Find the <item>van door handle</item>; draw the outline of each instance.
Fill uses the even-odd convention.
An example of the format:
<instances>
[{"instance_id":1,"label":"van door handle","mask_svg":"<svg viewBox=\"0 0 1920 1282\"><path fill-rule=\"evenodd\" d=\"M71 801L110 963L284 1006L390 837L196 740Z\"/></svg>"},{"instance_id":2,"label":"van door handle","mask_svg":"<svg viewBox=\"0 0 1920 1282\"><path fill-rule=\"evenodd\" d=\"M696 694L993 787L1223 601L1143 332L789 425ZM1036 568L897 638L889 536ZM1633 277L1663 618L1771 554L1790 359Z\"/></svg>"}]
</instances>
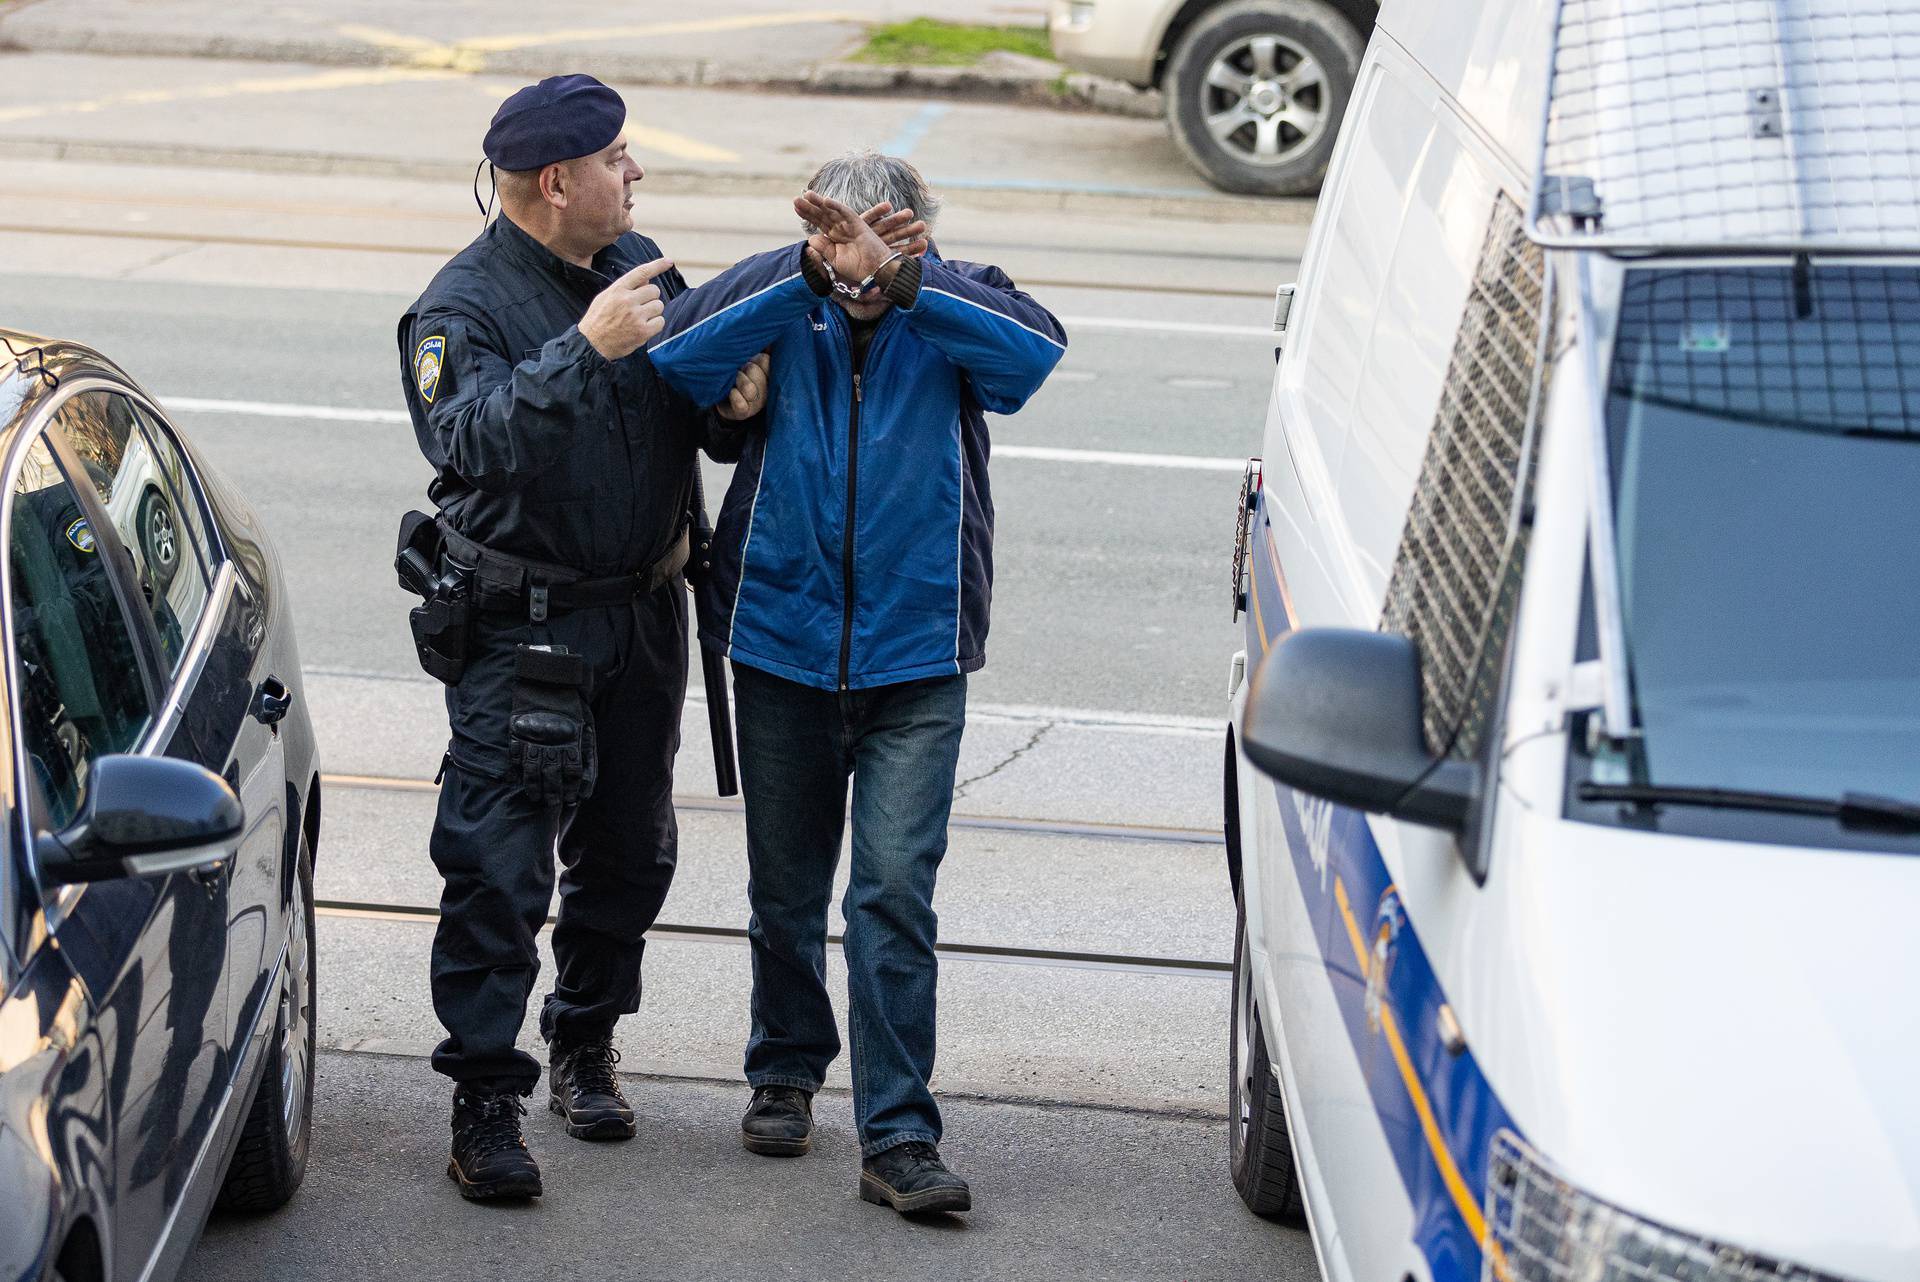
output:
<instances>
[{"instance_id":1,"label":"van door handle","mask_svg":"<svg viewBox=\"0 0 1920 1282\"><path fill-rule=\"evenodd\" d=\"M261 684L256 692L250 714L264 725L275 727L287 714L293 703L293 693L276 677L270 675Z\"/></svg>"}]
</instances>

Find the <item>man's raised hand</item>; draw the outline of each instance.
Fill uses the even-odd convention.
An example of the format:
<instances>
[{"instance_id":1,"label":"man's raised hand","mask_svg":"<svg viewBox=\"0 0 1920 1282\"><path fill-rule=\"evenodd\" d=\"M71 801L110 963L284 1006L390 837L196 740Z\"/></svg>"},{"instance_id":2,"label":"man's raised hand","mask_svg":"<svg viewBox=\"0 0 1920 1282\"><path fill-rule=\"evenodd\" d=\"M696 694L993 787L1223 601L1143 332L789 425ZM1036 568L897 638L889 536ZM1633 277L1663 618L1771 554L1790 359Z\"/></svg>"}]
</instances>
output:
<instances>
[{"instance_id":1,"label":"man's raised hand","mask_svg":"<svg viewBox=\"0 0 1920 1282\"><path fill-rule=\"evenodd\" d=\"M816 230L807 240L809 248L820 257L840 280L853 282L862 280L877 270L895 251L889 247L883 233L843 202L808 190L794 202L795 213ZM905 219L904 224L890 228L895 235L912 222L912 210L884 215L879 220L882 227L890 226L894 218Z\"/></svg>"},{"instance_id":2,"label":"man's raised hand","mask_svg":"<svg viewBox=\"0 0 1920 1282\"><path fill-rule=\"evenodd\" d=\"M887 244L890 251L897 251L910 256L918 256L925 253L929 247L927 224L916 217L911 208L895 214L890 203L884 201L865 210L862 217Z\"/></svg>"},{"instance_id":3,"label":"man's raised hand","mask_svg":"<svg viewBox=\"0 0 1920 1282\"><path fill-rule=\"evenodd\" d=\"M631 354L663 329L663 305L659 287L651 282L674 265L670 259L658 258L629 270L594 298L579 323L579 329L596 351L611 361Z\"/></svg>"}]
</instances>

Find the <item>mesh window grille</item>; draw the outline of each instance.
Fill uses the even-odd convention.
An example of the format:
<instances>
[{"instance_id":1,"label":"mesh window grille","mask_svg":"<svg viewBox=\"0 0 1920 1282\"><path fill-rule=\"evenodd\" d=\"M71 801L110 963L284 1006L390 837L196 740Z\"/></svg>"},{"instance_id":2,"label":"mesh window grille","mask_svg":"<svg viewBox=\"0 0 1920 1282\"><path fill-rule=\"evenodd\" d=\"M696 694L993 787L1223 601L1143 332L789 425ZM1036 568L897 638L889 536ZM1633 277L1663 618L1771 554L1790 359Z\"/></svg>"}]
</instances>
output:
<instances>
[{"instance_id":1,"label":"mesh window grille","mask_svg":"<svg viewBox=\"0 0 1920 1282\"><path fill-rule=\"evenodd\" d=\"M1757 424L1847 434L1920 436L1920 299L1920 272L1914 268L1826 263L1808 267L1798 283L1786 268L1696 268L1635 270L1625 276L1611 385L1616 396Z\"/></svg>"},{"instance_id":2,"label":"mesh window grille","mask_svg":"<svg viewBox=\"0 0 1920 1282\"><path fill-rule=\"evenodd\" d=\"M1698 246L1877 248L1920 246L1920 165L1911 142L1920 124L1920 57L1920 0L1561 0L1539 182L1536 186L1538 232L1551 243L1647 249ZM1569 214L1590 208L1597 197L1600 222L1576 226Z\"/></svg>"},{"instance_id":3,"label":"mesh window grille","mask_svg":"<svg viewBox=\"0 0 1920 1282\"><path fill-rule=\"evenodd\" d=\"M1524 551L1525 528L1512 521L1520 495L1516 493L1540 334L1545 276L1543 251L1526 237L1519 208L1503 196L1496 203L1461 322L1417 485L1389 581L1380 629L1411 636L1421 655L1426 740L1431 751L1476 756L1496 694L1498 663L1482 660L1490 639L1503 640L1510 625Z\"/></svg>"}]
</instances>

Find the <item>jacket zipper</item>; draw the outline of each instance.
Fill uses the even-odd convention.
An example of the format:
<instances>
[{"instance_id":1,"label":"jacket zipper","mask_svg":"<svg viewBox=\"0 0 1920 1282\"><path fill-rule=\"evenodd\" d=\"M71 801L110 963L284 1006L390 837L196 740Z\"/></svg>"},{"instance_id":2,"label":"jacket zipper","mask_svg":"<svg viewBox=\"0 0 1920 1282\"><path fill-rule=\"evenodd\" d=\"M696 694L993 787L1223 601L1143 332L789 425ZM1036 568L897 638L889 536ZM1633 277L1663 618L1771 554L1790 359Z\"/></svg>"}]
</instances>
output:
<instances>
[{"instance_id":1,"label":"jacket zipper","mask_svg":"<svg viewBox=\"0 0 1920 1282\"><path fill-rule=\"evenodd\" d=\"M857 371L853 375L853 397L850 413L848 442L846 515L843 539L843 624L839 663L839 690L845 692L849 685L850 647L854 607L854 532L857 477L858 434L862 400L862 375Z\"/></svg>"}]
</instances>

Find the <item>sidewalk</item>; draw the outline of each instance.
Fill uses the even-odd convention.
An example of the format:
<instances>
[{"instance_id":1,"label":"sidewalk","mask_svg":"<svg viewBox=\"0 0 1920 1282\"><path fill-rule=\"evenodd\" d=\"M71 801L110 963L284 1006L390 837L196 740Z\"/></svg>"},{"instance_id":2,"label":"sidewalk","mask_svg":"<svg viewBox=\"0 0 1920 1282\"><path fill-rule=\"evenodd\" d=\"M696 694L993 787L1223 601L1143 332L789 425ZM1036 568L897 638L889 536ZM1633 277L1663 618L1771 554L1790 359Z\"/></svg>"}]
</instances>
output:
<instances>
[{"instance_id":1,"label":"sidewalk","mask_svg":"<svg viewBox=\"0 0 1920 1282\"><path fill-rule=\"evenodd\" d=\"M1044 27L1047 0L842 0L831 7L801 8L770 0L707 0L693 17L677 5L548 0L536 8L506 0L393 5L372 0L333 0L308 6L232 4L229 0L19 0L0 9L0 50L220 58L338 67L409 66L533 78L575 70L634 85L760 87L794 91L855 93L896 92L960 96L1036 106L1083 108L1158 119L1159 95L1066 71L1055 63L996 53L972 67L895 67L850 61L871 25L925 17L970 24Z\"/></svg>"},{"instance_id":2,"label":"sidewalk","mask_svg":"<svg viewBox=\"0 0 1920 1282\"><path fill-rule=\"evenodd\" d=\"M0 158L427 179L453 192L471 182L490 115L525 77L412 66L339 67L160 56L0 52ZM1305 224L1312 202L1233 197L1209 189L1181 160L1163 123L1082 112L1046 112L1017 106L885 96L828 96L723 87L634 85L614 78L629 108L628 142L647 171L647 191L754 195L793 194L823 159L859 146L910 157L946 195L995 208L1082 213L1113 212L1220 222ZM48 0L24 13L53 10L63 0Z\"/></svg>"}]
</instances>

